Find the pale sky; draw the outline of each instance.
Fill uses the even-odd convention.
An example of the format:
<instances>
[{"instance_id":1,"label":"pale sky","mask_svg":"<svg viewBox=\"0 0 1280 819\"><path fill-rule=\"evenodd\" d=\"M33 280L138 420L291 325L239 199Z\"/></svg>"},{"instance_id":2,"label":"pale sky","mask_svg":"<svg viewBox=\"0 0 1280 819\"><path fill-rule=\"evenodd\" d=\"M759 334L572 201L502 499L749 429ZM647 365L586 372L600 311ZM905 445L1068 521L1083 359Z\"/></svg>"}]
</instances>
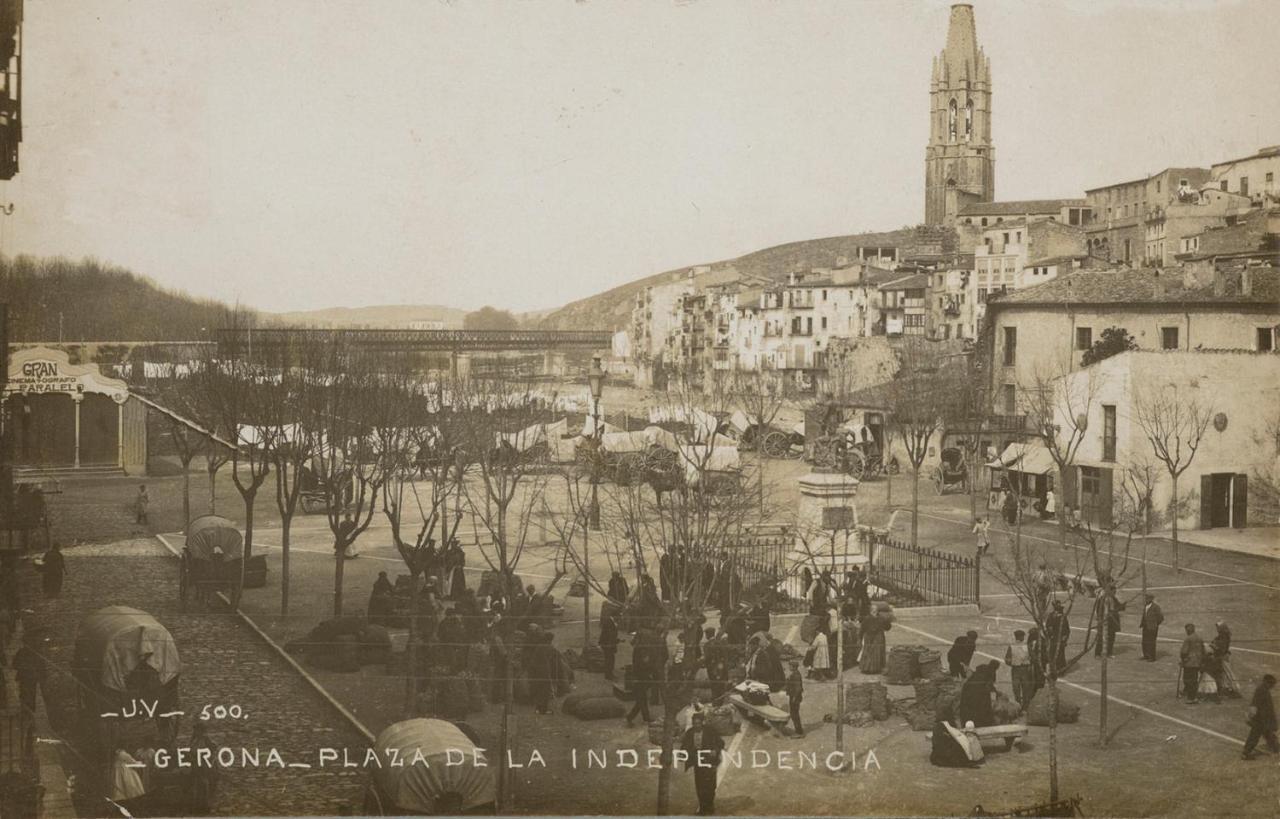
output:
<instances>
[{"instance_id":1,"label":"pale sky","mask_svg":"<svg viewBox=\"0 0 1280 819\"><path fill-rule=\"evenodd\" d=\"M942 48L949 14L947 2L777 2L773 0L476 2L287 0L26 0L23 171L0 194L17 212L0 220L2 252L93 256L193 293L271 310L420 302L472 308L488 303L516 310L552 307L664 269L721 259L786 241L917 224L921 219L931 57ZM1205 166L1280 142L1280 3L1270 0L1160 0L1041 2L975 0L977 32L992 65L997 196L1001 199L1082 196L1085 188L1136 178L1172 165Z\"/></svg>"}]
</instances>

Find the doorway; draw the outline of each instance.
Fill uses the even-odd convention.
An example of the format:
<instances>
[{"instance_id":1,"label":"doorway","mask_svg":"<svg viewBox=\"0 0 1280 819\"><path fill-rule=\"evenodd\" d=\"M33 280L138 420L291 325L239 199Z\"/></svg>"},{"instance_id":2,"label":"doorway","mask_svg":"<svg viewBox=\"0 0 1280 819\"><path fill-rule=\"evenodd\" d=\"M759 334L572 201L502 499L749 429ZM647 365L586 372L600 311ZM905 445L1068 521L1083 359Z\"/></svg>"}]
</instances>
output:
<instances>
[{"instance_id":1,"label":"doorway","mask_svg":"<svg viewBox=\"0 0 1280 819\"><path fill-rule=\"evenodd\" d=\"M1240 528L1247 526L1247 475L1240 473L1214 473L1201 476L1201 506L1200 529L1231 527Z\"/></svg>"}]
</instances>

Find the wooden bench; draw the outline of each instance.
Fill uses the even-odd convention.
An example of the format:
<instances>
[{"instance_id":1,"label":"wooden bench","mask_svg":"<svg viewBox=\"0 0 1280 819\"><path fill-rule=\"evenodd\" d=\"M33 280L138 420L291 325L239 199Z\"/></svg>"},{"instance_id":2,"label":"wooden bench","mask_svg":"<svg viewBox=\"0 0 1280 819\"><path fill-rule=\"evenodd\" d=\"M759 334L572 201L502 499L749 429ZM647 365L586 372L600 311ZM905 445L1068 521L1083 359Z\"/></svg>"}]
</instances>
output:
<instances>
[{"instance_id":1,"label":"wooden bench","mask_svg":"<svg viewBox=\"0 0 1280 819\"><path fill-rule=\"evenodd\" d=\"M977 736L980 742L984 742L999 739L1004 739L1006 749L1011 749L1015 743L1019 741L1028 734L1028 726L1020 724L1004 724L971 729L966 729L966 733L972 733Z\"/></svg>"},{"instance_id":2,"label":"wooden bench","mask_svg":"<svg viewBox=\"0 0 1280 819\"><path fill-rule=\"evenodd\" d=\"M771 729L780 730L787 723L790 718L788 713L775 706L769 704L763 705L757 705L749 703L739 694L730 694L728 700L747 717L757 719L767 724Z\"/></svg>"}]
</instances>

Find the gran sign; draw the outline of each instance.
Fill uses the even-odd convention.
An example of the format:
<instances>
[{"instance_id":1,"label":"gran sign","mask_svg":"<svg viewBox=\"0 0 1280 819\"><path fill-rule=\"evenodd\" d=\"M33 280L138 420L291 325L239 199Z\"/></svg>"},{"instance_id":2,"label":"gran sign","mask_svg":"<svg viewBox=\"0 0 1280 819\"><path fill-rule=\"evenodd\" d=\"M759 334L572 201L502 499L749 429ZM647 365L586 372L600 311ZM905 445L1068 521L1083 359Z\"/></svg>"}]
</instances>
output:
<instances>
[{"instance_id":1,"label":"gran sign","mask_svg":"<svg viewBox=\"0 0 1280 819\"><path fill-rule=\"evenodd\" d=\"M22 362L18 373L10 375L8 387L9 391L18 391L26 393L74 392L80 381L79 374L63 373L59 362L46 359L37 359Z\"/></svg>"},{"instance_id":2,"label":"gran sign","mask_svg":"<svg viewBox=\"0 0 1280 819\"><path fill-rule=\"evenodd\" d=\"M90 393L107 395L120 404L128 398L128 389L125 383L117 380L103 377L95 365L77 365L69 363L66 353L60 350L40 347L20 350L12 358L4 391L8 394L67 394Z\"/></svg>"}]
</instances>

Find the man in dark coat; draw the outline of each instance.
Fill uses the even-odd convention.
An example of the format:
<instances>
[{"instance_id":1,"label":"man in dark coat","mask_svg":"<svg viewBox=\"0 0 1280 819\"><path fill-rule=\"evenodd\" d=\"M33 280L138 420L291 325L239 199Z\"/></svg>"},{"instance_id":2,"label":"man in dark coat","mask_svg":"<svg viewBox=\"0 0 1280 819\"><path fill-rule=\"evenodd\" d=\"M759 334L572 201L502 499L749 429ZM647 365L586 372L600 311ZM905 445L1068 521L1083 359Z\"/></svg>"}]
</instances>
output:
<instances>
[{"instance_id":1,"label":"man in dark coat","mask_svg":"<svg viewBox=\"0 0 1280 819\"><path fill-rule=\"evenodd\" d=\"M763 631L766 632L770 631L771 623L771 615L768 606L762 601L755 604L751 609L748 615L748 632L752 634Z\"/></svg>"},{"instance_id":2,"label":"man in dark coat","mask_svg":"<svg viewBox=\"0 0 1280 819\"><path fill-rule=\"evenodd\" d=\"M22 645L14 655L13 666L18 686L22 720L28 724L34 718L37 696L41 691L46 690L48 671L44 654L44 637L33 629L24 631Z\"/></svg>"},{"instance_id":3,"label":"man in dark coat","mask_svg":"<svg viewBox=\"0 0 1280 819\"><path fill-rule=\"evenodd\" d=\"M612 605L607 604L602 608L598 644L602 652L604 665L603 669L604 679L613 681L617 648L619 640L619 627L617 613Z\"/></svg>"},{"instance_id":4,"label":"man in dark coat","mask_svg":"<svg viewBox=\"0 0 1280 819\"><path fill-rule=\"evenodd\" d=\"M975 727L983 727L995 724L992 702L996 671L1001 663L994 660L979 667L966 679L961 688L957 719L961 728L971 720Z\"/></svg>"},{"instance_id":5,"label":"man in dark coat","mask_svg":"<svg viewBox=\"0 0 1280 819\"><path fill-rule=\"evenodd\" d=\"M1248 720L1250 731L1241 757L1247 760L1252 758L1259 739L1265 738L1268 749L1274 754L1280 753L1280 743L1277 739L1277 719L1271 692L1276 682L1276 676L1269 674L1265 674L1255 690L1251 702Z\"/></svg>"},{"instance_id":6,"label":"man in dark coat","mask_svg":"<svg viewBox=\"0 0 1280 819\"><path fill-rule=\"evenodd\" d=\"M647 635L647 629L638 630L633 641L631 673L629 680L634 698L634 704L631 710L626 716L626 723L630 727L637 715L641 716L647 724L651 719L648 706L651 690L660 676L657 670L660 658L656 656Z\"/></svg>"},{"instance_id":7,"label":"man in dark coat","mask_svg":"<svg viewBox=\"0 0 1280 819\"><path fill-rule=\"evenodd\" d=\"M1071 631L1068 619L1061 601L1055 600L1052 605L1052 610L1046 618L1046 624L1049 662L1053 664L1055 676L1061 676L1066 667L1066 649Z\"/></svg>"},{"instance_id":8,"label":"man in dark coat","mask_svg":"<svg viewBox=\"0 0 1280 819\"><path fill-rule=\"evenodd\" d=\"M800 661L793 657L790 661L790 672L786 680L786 692L789 703L789 712L794 728L794 736L799 737L805 736L800 713L800 705L803 699L804 684L802 675L800 671Z\"/></svg>"},{"instance_id":9,"label":"man in dark coat","mask_svg":"<svg viewBox=\"0 0 1280 819\"><path fill-rule=\"evenodd\" d=\"M65 573L65 560L61 552L60 545L54 542L42 558L42 584L44 596L48 598L56 598L60 593Z\"/></svg>"},{"instance_id":10,"label":"man in dark coat","mask_svg":"<svg viewBox=\"0 0 1280 819\"><path fill-rule=\"evenodd\" d=\"M717 782L717 773L724 747L723 740L716 731L706 728L703 714L695 711L691 718L691 727L685 732L681 746L687 756L685 765L686 771L693 768L695 785L699 806L698 815L713 815Z\"/></svg>"},{"instance_id":11,"label":"man in dark coat","mask_svg":"<svg viewBox=\"0 0 1280 819\"><path fill-rule=\"evenodd\" d=\"M1100 591L1095 606L1095 619L1098 624L1098 637L1095 643L1095 657L1100 657L1103 651L1105 641L1105 649L1108 657L1114 656L1114 645L1115 637L1121 626L1121 612L1125 606L1116 597L1114 588L1110 587Z\"/></svg>"},{"instance_id":12,"label":"man in dark coat","mask_svg":"<svg viewBox=\"0 0 1280 819\"><path fill-rule=\"evenodd\" d=\"M1154 662L1156 658L1156 647L1159 629L1164 619L1161 608L1152 594L1146 594L1140 624L1142 639L1142 660Z\"/></svg>"},{"instance_id":13,"label":"man in dark coat","mask_svg":"<svg viewBox=\"0 0 1280 819\"><path fill-rule=\"evenodd\" d=\"M969 631L964 635L958 636L947 654L948 672L952 677L961 678L967 676L976 648L976 643L978 635L976 631Z\"/></svg>"}]
</instances>

